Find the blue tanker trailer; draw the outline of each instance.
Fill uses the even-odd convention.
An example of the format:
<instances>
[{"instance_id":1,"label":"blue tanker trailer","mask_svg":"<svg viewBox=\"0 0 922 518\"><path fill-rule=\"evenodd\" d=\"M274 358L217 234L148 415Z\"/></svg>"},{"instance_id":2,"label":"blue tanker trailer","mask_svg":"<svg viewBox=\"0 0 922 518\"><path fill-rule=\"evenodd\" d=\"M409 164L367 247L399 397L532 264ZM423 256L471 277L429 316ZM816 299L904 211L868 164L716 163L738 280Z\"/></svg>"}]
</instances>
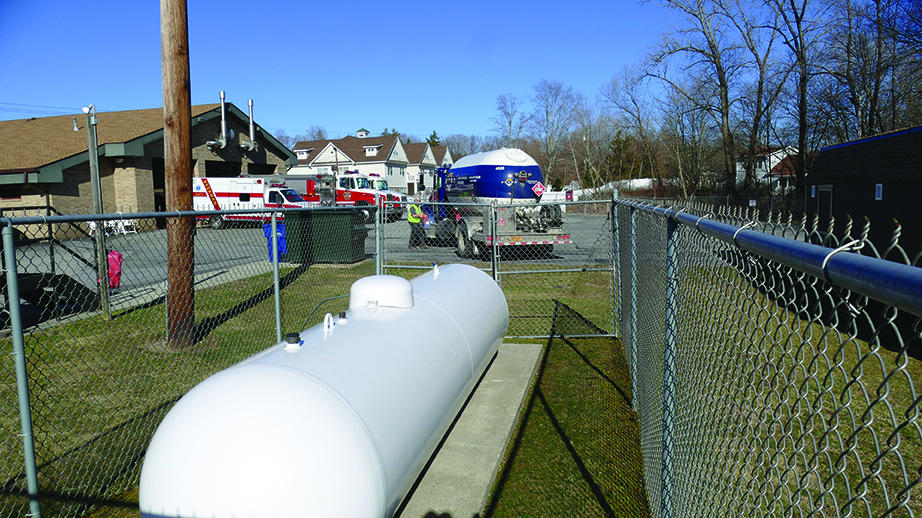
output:
<instances>
[{"instance_id":1,"label":"blue tanker trailer","mask_svg":"<svg viewBox=\"0 0 922 518\"><path fill-rule=\"evenodd\" d=\"M521 149L504 148L465 156L452 166L439 168L434 192L430 201L446 203L450 205L427 205L424 209L430 221L434 222L427 231L427 237L455 243L459 255L466 258L490 255L494 245L505 247L526 247L536 255L548 255L555 244L571 243L569 234L564 233L561 206L554 204L540 204L541 196L546 189L542 172L536 161ZM492 217L494 207L483 207L485 203L495 205L496 215L495 223Z\"/></svg>"}]
</instances>

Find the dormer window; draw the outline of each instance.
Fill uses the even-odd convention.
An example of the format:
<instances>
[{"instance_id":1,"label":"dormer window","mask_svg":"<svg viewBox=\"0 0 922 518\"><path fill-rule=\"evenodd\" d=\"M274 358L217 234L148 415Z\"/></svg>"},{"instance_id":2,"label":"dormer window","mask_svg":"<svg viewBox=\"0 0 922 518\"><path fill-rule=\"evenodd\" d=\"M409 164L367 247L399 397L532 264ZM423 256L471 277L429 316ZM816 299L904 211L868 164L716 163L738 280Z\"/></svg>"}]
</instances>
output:
<instances>
[{"instance_id":1,"label":"dormer window","mask_svg":"<svg viewBox=\"0 0 922 518\"><path fill-rule=\"evenodd\" d=\"M375 145L371 146L364 146L365 154L366 157L372 156L376 156L378 152L378 150L383 146L381 145Z\"/></svg>"}]
</instances>

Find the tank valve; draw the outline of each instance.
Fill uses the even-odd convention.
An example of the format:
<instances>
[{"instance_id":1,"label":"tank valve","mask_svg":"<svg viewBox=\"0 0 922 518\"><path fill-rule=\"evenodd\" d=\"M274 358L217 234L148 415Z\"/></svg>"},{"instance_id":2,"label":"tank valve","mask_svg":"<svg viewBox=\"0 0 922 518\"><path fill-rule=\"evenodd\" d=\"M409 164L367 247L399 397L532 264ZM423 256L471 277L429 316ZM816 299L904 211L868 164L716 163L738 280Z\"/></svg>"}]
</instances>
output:
<instances>
[{"instance_id":1,"label":"tank valve","mask_svg":"<svg viewBox=\"0 0 922 518\"><path fill-rule=\"evenodd\" d=\"M285 349L292 352L299 350L303 344L303 342L300 338L300 334L295 332L287 334L285 339L287 343Z\"/></svg>"}]
</instances>

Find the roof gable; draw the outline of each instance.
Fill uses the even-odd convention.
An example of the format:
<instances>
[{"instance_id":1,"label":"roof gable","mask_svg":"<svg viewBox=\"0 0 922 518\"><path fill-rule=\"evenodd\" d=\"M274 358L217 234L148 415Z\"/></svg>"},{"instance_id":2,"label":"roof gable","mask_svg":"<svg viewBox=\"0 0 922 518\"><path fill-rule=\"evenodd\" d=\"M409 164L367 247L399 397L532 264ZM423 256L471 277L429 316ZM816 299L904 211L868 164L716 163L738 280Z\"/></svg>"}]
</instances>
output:
<instances>
[{"instance_id":1,"label":"roof gable","mask_svg":"<svg viewBox=\"0 0 922 518\"><path fill-rule=\"evenodd\" d=\"M406 153L409 164L418 165L423 165L436 166L437 162L434 157L431 147L427 142L422 142L418 143L408 143L403 145Z\"/></svg>"}]
</instances>

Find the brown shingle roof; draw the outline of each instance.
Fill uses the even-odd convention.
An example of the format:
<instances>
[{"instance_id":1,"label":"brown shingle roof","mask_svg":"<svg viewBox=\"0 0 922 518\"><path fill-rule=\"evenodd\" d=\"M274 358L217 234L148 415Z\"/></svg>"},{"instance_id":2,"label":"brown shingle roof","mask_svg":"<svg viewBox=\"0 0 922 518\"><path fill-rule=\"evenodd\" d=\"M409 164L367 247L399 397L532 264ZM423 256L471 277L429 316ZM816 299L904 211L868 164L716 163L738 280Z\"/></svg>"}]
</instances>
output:
<instances>
[{"instance_id":1,"label":"brown shingle roof","mask_svg":"<svg viewBox=\"0 0 922 518\"><path fill-rule=\"evenodd\" d=\"M82 114L73 115L0 121L0 142L4 143L0 159L0 171L31 170L83 152L87 151L86 116ZM163 129L162 108L98 113L97 131L99 144L127 142L150 133ZM192 117L217 108L218 104L192 106ZM73 120L75 116L80 131L73 131Z\"/></svg>"},{"instance_id":2,"label":"brown shingle roof","mask_svg":"<svg viewBox=\"0 0 922 518\"><path fill-rule=\"evenodd\" d=\"M300 141L295 144L293 151L313 148L307 159L300 159L298 164L306 164L313 160L326 145L331 142L339 149L357 163L366 162L376 162L385 161L396 145L397 135L361 138L349 136L336 140ZM381 146L376 156L366 156L365 150L366 146Z\"/></svg>"},{"instance_id":3,"label":"brown shingle roof","mask_svg":"<svg viewBox=\"0 0 922 518\"><path fill-rule=\"evenodd\" d=\"M330 141L331 140L316 140L314 141L298 141L295 145L292 150L296 152L299 150L311 150L306 159L299 159L299 165L307 165L323 150Z\"/></svg>"},{"instance_id":4,"label":"brown shingle roof","mask_svg":"<svg viewBox=\"0 0 922 518\"><path fill-rule=\"evenodd\" d=\"M428 144L425 141L420 143L408 143L403 145L405 151L407 155L410 164L420 164L424 156Z\"/></svg>"},{"instance_id":5,"label":"brown shingle roof","mask_svg":"<svg viewBox=\"0 0 922 518\"><path fill-rule=\"evenodd\" d=\"M438 165L441 166L445 161L445 156L448 151L447 146L439 145L437 146L432 146L433 155Z\"/></svg>"}]
</instances>

